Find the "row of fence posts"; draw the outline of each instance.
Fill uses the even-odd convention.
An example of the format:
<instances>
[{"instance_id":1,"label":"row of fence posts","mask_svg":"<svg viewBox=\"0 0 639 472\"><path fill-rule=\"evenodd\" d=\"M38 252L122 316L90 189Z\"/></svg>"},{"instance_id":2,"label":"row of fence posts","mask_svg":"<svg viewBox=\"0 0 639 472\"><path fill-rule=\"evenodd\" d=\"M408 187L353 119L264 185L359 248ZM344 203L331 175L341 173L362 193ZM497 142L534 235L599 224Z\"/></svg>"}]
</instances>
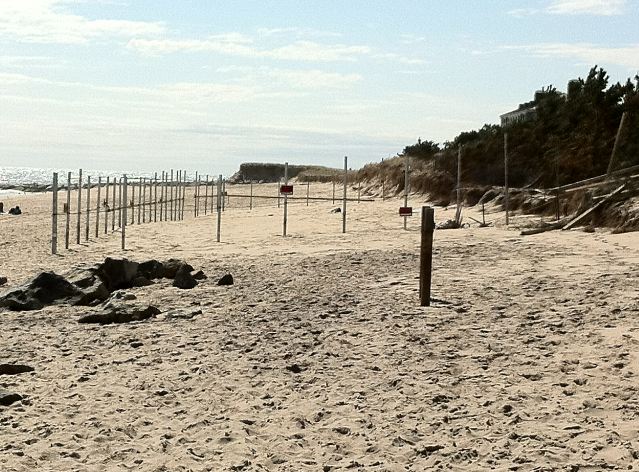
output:
<instances>
[{"instance_id":1,"label":"row of fence posts","mask_svg":"<svg viewBox=\"0 0 639 472\"><path fill-rule=\"evenodd\" d=\"M108 234L109 222L109 213L111 213L111 230L120 229L122 234L122 249L125 249L126 231L128 220L128 208L131 208L131 225L135 224L136 194L137 189L138 224L149 222L166 221L176 221L184 219L186 188L187 184L186 171L177 171L176 175L172 169L170 173L163 171L159 180L156 172L154 178L139 178L137 182L130 182L126 175L119 178L106 177L106 181L103 186L102 176L97 179L97 201L95 205L95 238L99 237L101 222L101 207L104 212L104 234ZM52 253L57 255L58 239L58 222L59 210L58 206L59 180L58 173L53 173ZM63 212L66 216L65 229L65 248L69 250L71 230L71 192L73 187L72 172L67 175L66 196ZM76 216L76 243L81 244L82 198L83 182L82 169L79 169L77 188L78 192ZM85 240L89 241L92 209L91 204L92 178L88 175L86 183ZM131 187L131 201L128 197L128 188ZM105 195L103 200L101 193L104 186Z\"/></svg>"},{"instance_id":2,"label":"row of fence posts","mask_svg":"<svg viewBox=\"0 0 639 472\"><path fill-rule=\"evenodd\" d=\"M194 217L201 216L202 205L204 216L209 212L209 199L215 198L218 216L217 241L221 240L221 212L225 211L226 201L231 199L226 190L226 183L220 174L215 182L208 174L203 182L202 175L196 173L193 181L187 180L185 171L155 173L154 178L139 177L131 180L125 175L119 178L106 177L105 181L100 177L92 183L91 176L86 176L86 184L83 180L83 172L80 168L77 183L73 182L71 171L67 174L66 199L62 214L66 214L65 229L65 248L69 250L71 235L71 218L74 213L76 217L76 243L81 244L81 221L85 218L85 241L89 241L91 229L91 216L94 211L95 238L99 237L101 225L101 212L104 212L103 225L104 234L108 234L110 226L112 232L121 231L122 237L122 249L126 248L126 226L135 224L137 215L137 224L166 221L176 221L184 219L187 184L194 184ZM61 186L58 173L53 173L52 253L57 255L58 245L59 190ZM278 209L283 199L285 208L284 234L286 237L286 219L288 196L281 193L281 178L277 190L277 196L253 196L253 182L250 182L249 209L253 209L253 198L276 198ZM344 161L342 232L346 233L346 209L348 180L347 169L347 156ZM327 201L331 198L310 196L310 183L306 183L306 206L313 200ZM76 212L71 212L71 191L75 186L78 192ZM97 189L96 203L91 208L91 192L93 188ZM336 201L336 182L333 180L333 189L332 202ZM82 191L86 188L85 210L83 212ZM286 162L284 184L288 184L288 166ZM361 184L358 188L357 202L361 202ZM212 188L214 184L217 188L214 195ZM212 203L210 209L214 211Z\"/></svg>"}]
</instances>

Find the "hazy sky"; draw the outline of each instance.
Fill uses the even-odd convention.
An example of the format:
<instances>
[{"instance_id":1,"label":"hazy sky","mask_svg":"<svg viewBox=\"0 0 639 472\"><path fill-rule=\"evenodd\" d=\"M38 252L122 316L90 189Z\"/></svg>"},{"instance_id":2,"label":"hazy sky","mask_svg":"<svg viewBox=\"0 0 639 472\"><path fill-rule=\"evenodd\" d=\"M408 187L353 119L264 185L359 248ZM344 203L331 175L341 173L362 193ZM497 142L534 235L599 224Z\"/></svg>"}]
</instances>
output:
<instances>
[{"instance_id":1,"label":"hazy sky","mask_svg":"<svg viewBox=\"0 0 639 472\"><path fill-rule=\"evenodd\" d=\"M639 2L635 0L314 0L0 0L0 166L21 166L149 171L183 168L190 172L233 174L241 162L284 162L342 167L345 155L353 168L394 155L419 138L443 143L461 132L500 122L498 116L533 98L534 91L550 84L565 92L568 79L584 77L595 63L607 70L614 82L634 77L639 72Z\"/></svg>"}]
</instances>

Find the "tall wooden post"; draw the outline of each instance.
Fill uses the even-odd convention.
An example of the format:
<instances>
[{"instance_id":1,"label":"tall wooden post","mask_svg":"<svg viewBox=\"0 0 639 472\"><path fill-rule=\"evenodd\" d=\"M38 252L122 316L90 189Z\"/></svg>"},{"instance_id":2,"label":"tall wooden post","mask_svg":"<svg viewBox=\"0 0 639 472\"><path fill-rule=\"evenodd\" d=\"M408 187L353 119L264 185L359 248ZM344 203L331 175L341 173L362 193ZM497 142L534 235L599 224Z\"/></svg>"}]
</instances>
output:
<instances>
[{"instance_id":1,"label":"tall wooden post","mask_svg":"<svg viewBox=\"0 0 639 472\"><path fill-rule=\"evenodd\" d=\"M460 144L458 148L457 173L457 177L456 200L456 212L455 221L458 226L461 226L462 199L461 194L462 194L461 183L461 165L462 151L462 147Z\"/></svg>"},{"instance_id":2,"label":"tall wooden post","mask_svg":"<svg viewBox=\"0 0 639 472\"><path fill-rule=\"evenodd\" d=\"M624 124L627 112L623 112L619 127L616 136L613 148L606 175L606 179L608 179L614 167L615 159L620 138Z\"/></svg>"},{"instance_id":3,"label":"tall wooden post","mask_svg":"<svg viewBox=\"0 0 639 472\"><path fill-rule=\"evenodd\" d=\"M65 249L69 249L70 235L70 215L71 207L70 209L71 199L71 172L68 173L67 192L66 218L65 244Z\"/></svg>"},{"instance_id":4,"label":"tall wooden post","mask_svg":"<svg viewBox=\"0 0 639 472\"><path fill-rule=\"evenodd\" d=\"M101 196L101 189L102 177L99 177L98 180L97 194L96 211L96 220L95 233L95 237L98 238L99 234L99 218L100 214Z\"/></svg>"},{"instance_id":5,"label":"tall wooden post","mask_svg":"<svg viewBox=\"0 0 639 472\"><path fill-rule=\"evenodd\" d=\"M307 182L306 204L307 208L309 206L310 192L310 181Z\"/></svg>"},{"instance_id":6,"label":"tall wooden post","mask_svg":"<svg viewBox=\"0 0 639 472\"><path fill-rule=\"evenodd\" d=\"M428 206L422 206L421 236L420 269L420 306L430 306L431 279L432 275L432 255L433 235L435 226L434 219L434 209Z\"/></svg>"},{"instance_id":7,"label":"tall wooden post","mask_svg":"<svg viewBox=\"0 0 639 472\"><path fill-rule=\"evenodd\" d=\"M123 198L123 179L121 176L119 180L118 198L119 202L118 207L118 227L121 228L123 224L122 222L123 214L123 207L126 207L127 205L126 201Z\"/></svg>"},{"instance_id":8,"label":"tall wooden post","mask_svg":"<svg viewBox=\"0 0 639 472\"><path fill-rule=\"evenodd\" d=\"M126 240L127 212L128 202L127 196L127 192L128 182L125 174L123 178L123 183L121 206L122 215L121 218L121 224L122 246L122 250L124 250L126 246L125 242Z\"/></svg>"},{"instance_id":9,"label":"tall wooden post","mask_svg":"<svg viewBox=\"0 0 639 472\"><path fill-rule=\"evenodd\" d=\"M173 169L171 169L170 190L170 219L172 222L174 218L174 214L173 205L174 205L173 200L174 185L173 184Z\"/></svg>"},{"instance_id":10,"label":"tall wooden post","mask_svg":"<svg viewBox=\"0 0 639 472\"><path fill-rule=\"evenodd\" d=\"M132 215L131 225L135 225L135 182L132 182L131 199L131 204L130 202L131 210L131 217ZM142 185L142 177L139 180L138 201L142 193L143 186ZM142 206L138 203L138 218L142 210Z\"/></svg>"},{"instance_id":11,"label":"tall wooden post","mask_svg":"<svg viewBox=\"0 0 639 472\"><path fill-rule=\"evenodd\" d=\"M217 185L217 242L220 242L221 238L221 231L222 199L221 201L222 195L222 175L220 174L218 178Z\"/></svg>"},{"instance_id":12,"label":"tall wooden post","mask_svg":"<svg viewBox=\"0 0 639 472\"><path fill-rule=\"evenodd\" d=\"M251 180L250 183L250 196L249 205L249 209L252 210L253 202L253 180Z\"/></svg>"},{"instance_id":13,"label":"tall wooden post","mask_svg":"<svg viewBox=\"0 0 639 472\"><path fill-rule=\"evenodd\" d=\"M87 241L89 240L90 226L90 203L91 181L91 177L87 175L87 189L86 200L87 200L86 204L87 208L86 217L86 223L85 240Z\"/></svg>"},{"instance_id":14,"label":"tall wooden post","mask_svg":"<svg viewBox=\"0 0 639 472\"><path fill-rule=\"evenodd\" d=\"M157 222L157 205L158 201L157 196L158 185L157 172L155 172L154 175L153 190L154 194L153 199L153 204L154 222Z\"/></svg>"},{"instance_id":15,"label":"tall wooden post","mask_svg":"<svg viewBox=\"0 0 639 472\"><path fill-rule=\"evenodd\" d=\"M114 177L113 180L112 204L112 232L116 231L115 230L115 216L117 208L117 201L116 197L117 185L117 177Z\"/></svg>"},{"instance_id":16,"label":"tall wooden post","mask_svg":"<svg viewBox=\"0 0 639 472\"><path fill-rule=\"evenodd\" d=\"M105 192L105 218L104 233L107 234L108 230L108 212L110 211L109 202L109 178L108 175L106 179Z\"/></svg>"},{"instance_id":17,"label":"tall wooden post","mask_svg":"<svg viewBox=\"0 0 639 472\"><path fill-rule=\"evenodd\" d=\"M208 203L208 199L209 181L209 177L208 173L206 177L205 190L204 209L204 214L207 215Z\"/></svg>"},{"instance_id":18,"label":"tall wooden post","mask_svg":"<svg viewBox=\"0 0 639 472\"><path fill-rule=\"evenodd\" d=\"M287 236L287 209L288 195L284 195L284 209L283 232L283 236ZM284 170L284 185L288 185L288 163L285 163ZM281 185L279 191L281 194Z\"/></svg>"},{"instance_id":19,"label":"tall wooden post","mask_svg":"<svg viewBox=\"0 0 639 472\"><path fill-rule=\"evenodd\" d=\"M145 221L144 220L145 213L143 203L144 184L144 180L141 176L139 179L138 206L139 208L138 211L138 225Z\"/></svg>"},{"instance_id":20,"label":"tall wooden post","mask_svg":"<svg viewBox=\"0 0 639 472\"><path fill-rule=\"evenodd\" d=\"M409 180L409 156L410 155L406 154L405 173L404 197L404 207L408 207ZM404 230L407 230L407 216L404 216Z\"/></svg>"},{"instance_id":21,"label":"tall wooden post","mask_svg":"<svg viewBox=\"0 0 639 472\"><path fill-rule=\"evenodd\" d=\"M333 177L332 188L332 204L336 203L335 202L335 194L336 186L335 177Z\"/></svg>"},{"instance_id":22,"label":"tall wooden post","mask_svg":"<svg viewBox=\"0 0 639 472\"><path fill-rule=\"evenodd\" d=\"M510 224L509 223L509 199L508 166L508 133L504 133L504 177L505 181L504 186L504 205L506 216L506 225Z\"/></svg>"},{"instance_id":23,"label":"tall wooden post","mask_svg":"<svg viewBox=\"0 0 639 472\"><path fill-rule=\"evenodd\" d=\"M77 214L77 229L76 233L77 233L76 243L80 245L81 233L81 222L82 208L81 204L82 186L82 169L79 169L78 191Z\"/></svg>"},{"instance_id":24,"label":"tall wooden post","mask_svg":"<svg viewBox=\"0 0 639 472\"><path fill-rule=\"evenodd\" d=\"M346 234L346 223L347 201L347 194L348 178L347 159L347 155L344 158L344 170L343 183L344 187L343 194L343 198L342 223L342 232Z\"/></svg>"},{"instance_id":25,"label":"tall wooden post","mask_svg":"<svg viewBox=\"0 0 639 472\"><path fill-rule=\"evenodd\" d=\"M52 214L52 254L57 254L58 227L58 173L53 173L53 184L52 189L53 193Z\"/></svg>"}]
</instances>

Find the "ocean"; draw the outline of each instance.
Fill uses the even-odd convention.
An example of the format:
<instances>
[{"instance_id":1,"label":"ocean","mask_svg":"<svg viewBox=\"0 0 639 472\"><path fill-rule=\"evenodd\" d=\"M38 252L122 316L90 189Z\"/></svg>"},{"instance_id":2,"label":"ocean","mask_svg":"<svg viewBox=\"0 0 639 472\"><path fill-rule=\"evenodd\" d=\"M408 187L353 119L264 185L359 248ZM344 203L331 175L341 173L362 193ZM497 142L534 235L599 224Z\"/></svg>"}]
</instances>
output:
<instances>
[{"instance_id":1,"label":"ocean","mask_svg":"<svg viewBox=\"0 0 639 472\"><path fill-rule=\"evenodd\" d=\"M53 173L58 172L58 185L66 185L68 177L68 173L71 172L72 183L77 184L79 173L79 169L64 169L42 168L20 167L0 167L0 196L21 195L25 193L18 189L6 188L6 187L23 185L40 186L46 187L53 184ZM90 176L92 183L97 183L99 176L105 181L107 177L112 178L119 178L125 175L130 179L145 178L153 178L154 174L148 173L117 171L95 171L83 169L82 173L83 177L83 183L87 182L87 176Z\"/></svg>"}]
</instances>

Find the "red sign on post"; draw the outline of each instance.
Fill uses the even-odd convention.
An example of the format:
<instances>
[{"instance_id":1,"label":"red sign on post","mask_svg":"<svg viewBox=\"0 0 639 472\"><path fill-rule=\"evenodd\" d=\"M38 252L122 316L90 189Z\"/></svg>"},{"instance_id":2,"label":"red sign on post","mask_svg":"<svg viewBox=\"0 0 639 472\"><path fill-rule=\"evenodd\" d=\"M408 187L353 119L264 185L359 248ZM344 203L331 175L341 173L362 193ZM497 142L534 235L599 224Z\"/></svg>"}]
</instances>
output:
<instances>
[{"instance_id":1,"label":"red sign on post","mask_svg":"<svg viewBox=\"0 0 639 472\"><path fill-rule=\"evenodd\" d=\"M412 216L412 207L400 207L399 212L399 216Z\"/></svg>"},{"instance_id":2,"label":"red sign on post","mask_svg":"<svg viewBox=\"0 0 639 472\"><path fill-rule=\"evenodd\" d=\"M293 186L291 185L282 185L280 188L280 194L283 195L292 195L293 193Z\"/></svg>"}]
</instances>

